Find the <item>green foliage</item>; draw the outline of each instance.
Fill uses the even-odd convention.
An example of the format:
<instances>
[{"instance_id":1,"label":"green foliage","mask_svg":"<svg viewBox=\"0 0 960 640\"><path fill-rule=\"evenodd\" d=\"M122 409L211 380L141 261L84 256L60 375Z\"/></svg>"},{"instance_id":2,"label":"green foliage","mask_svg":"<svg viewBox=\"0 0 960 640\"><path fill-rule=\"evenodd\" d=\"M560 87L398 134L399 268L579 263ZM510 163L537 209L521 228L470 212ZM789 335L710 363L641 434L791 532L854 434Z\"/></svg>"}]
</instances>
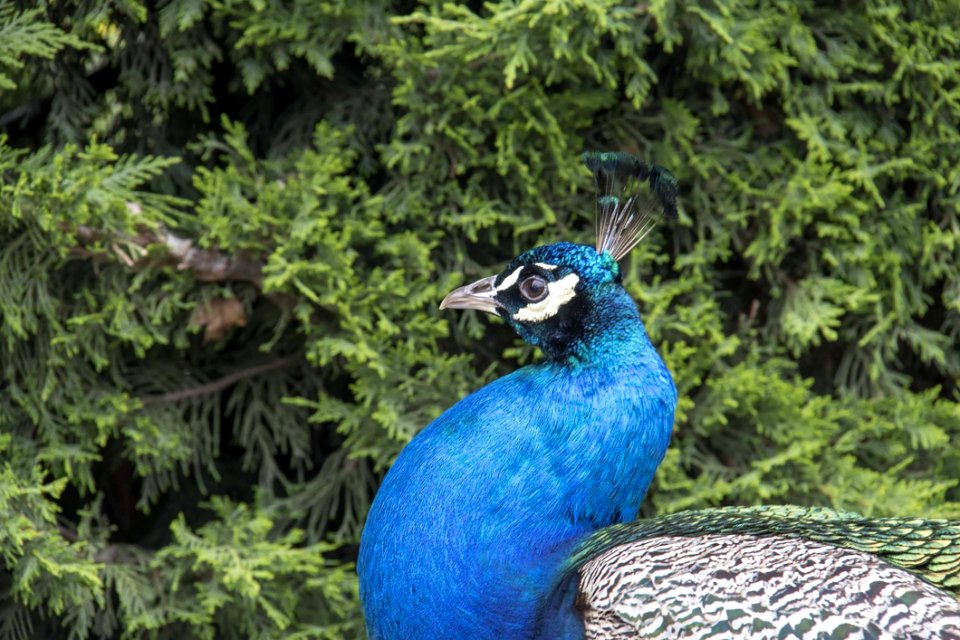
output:
<instances>
[{"instance_id":1,"label":"green foliage","mask_svg":"<svg viewBox=\"0 0 960 640\"><path fill-rule=\"evenodd\" d=\"M592 184L578 157L584 149L622 149L669 167L681 181L681 222L653 233L626 261L627 283L679 385L681 400L674 441L644 510L650 515L709 505L798 503L883 515L960 516L960 404L960 136L959 3L864 2L839 8L811 2L516 0L490 3L198 0L73 3L0 2L0 637L333 638L362 636L351 564L362 523L379 478L407 440L455 399L536 356L494 319L438 313L435 305L452 286L496 271L509 257L539 242L592 239Z\"/></svg>"},{"instance_id":2,"label":"green foliage","mask_svg":"<svg viewBox=\"0 0 960 640\"><path fill-rule=\"evenodd\" d=\"M84 47L83 41L65 32L43 18L41 9L19 10L11 4L3 3L0 7L0 70L0 90L11 90L16 88L17 84L14 77L10 75L22 72L25 66L24 58L29 56L51 60L60 49L67 47Z\"/></svg>"}]
</instances>

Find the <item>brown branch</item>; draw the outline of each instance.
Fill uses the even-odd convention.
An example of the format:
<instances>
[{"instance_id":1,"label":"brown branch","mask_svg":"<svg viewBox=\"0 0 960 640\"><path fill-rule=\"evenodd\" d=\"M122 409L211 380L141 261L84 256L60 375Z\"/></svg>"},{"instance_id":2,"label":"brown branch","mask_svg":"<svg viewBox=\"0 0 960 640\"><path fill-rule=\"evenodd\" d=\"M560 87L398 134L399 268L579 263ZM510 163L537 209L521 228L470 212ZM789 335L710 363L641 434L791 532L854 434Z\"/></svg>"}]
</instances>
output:
<instances>
[{"instance_id":1,"label":"brown branch","mask_svg":"<svg viewBox=\"0 0 960 640\"><path fill-rule=\"evenodd\" d=\"M249 282L260 290L262 283L262 266L254 257L244 251L231 256L218 250L197 248L192 240L174 235L162 226L142 229L135 235L110 235L84 225L79 225L73 231L81 245L74 253L77 257L88 258L96 255L82 246L100 241L104 242L120 261L129 267L136 267L151 263L170 264L180 271L191 270L197 280L208 282ZM163 247L163 254L157 257L156 247ZM152 256L147 249L155 249Z\"/></svg>"},{"instance_id":2,"label":"brown branch","mask_svg":"<svg viewBox=\"0 0 960 640\"><path fill-rule=\"evenodd\" d=\"M161 229L158 233L158 238L166 247L178 271L191 270L199 281L213 282L236 281L248 282L260 289L262 284L262 267L252 256L244 252L231 256L214 249L201 249L194 247L192 241L175 236Z\"/></svg>"},{"instance_id":3,"label":"brown branch","mask_svg":"<svg viewBox=\"0 0 960 640\"><path fill-rule=\"evenodd\" d=\"M227 388L241 380L254 377L279 369L285 368L301 360L303 356L302 352L290 355L256 366L236 371L215 380L198 386L162 394L142 396L139 398L145 407L161 404L177 402L215 393Z\"/></svg>"}]
</instances>

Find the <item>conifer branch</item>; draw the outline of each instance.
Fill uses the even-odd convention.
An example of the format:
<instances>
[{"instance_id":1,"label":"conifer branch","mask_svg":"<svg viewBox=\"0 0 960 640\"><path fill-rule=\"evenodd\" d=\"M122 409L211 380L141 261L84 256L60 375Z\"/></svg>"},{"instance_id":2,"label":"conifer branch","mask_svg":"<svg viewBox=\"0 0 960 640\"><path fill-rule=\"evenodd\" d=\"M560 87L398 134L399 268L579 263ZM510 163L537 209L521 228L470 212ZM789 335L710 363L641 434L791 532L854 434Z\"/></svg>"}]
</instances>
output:
<instances>
[{"instance_id":1,"label":"conifer branch","mask_svg":"<svg viewBox=\"0 0 960 640\"><path fill-rule=\"evenodd\" d=\"M201 385L163 394L150 395L140 397L143 406L149 406L177 402L215 393L227 388L242 380L259 376L272 371L288 367L302 359L303 354L298 352L294 354L252 367L236 371L217 379Z\"/></svg>"}]
</instances>

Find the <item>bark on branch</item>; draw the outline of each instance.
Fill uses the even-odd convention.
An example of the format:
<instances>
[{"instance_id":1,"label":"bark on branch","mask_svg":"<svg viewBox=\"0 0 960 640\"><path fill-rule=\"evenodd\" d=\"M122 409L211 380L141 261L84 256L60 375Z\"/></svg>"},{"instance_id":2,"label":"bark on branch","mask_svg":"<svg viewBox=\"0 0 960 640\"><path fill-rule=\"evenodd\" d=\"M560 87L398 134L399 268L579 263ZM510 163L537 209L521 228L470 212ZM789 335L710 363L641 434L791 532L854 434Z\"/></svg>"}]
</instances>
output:
<instances>
[{"instance_id":1,"label":"bark on branch","mask_svg":"<svg viewBox=\"0 0 960 640\"><path fill-rule=\"evenodd\" d=\"M85 257L94 256L83 247L98 242L104 242L122 263L131 268L151 264L168 264L180 271L191 270L196 279L205 282L248 282L260 290L262 283L262 266L254 256L243 252L231 256L215 249L197 248L192 240L175 235L161 226L154 229L143 229L135 235L122 235L110 236L88 226L80 225L74 231L81 246L80 253ZM162 247L162 252L158 254L157 247Z\"/></svg>"}]
</instances>

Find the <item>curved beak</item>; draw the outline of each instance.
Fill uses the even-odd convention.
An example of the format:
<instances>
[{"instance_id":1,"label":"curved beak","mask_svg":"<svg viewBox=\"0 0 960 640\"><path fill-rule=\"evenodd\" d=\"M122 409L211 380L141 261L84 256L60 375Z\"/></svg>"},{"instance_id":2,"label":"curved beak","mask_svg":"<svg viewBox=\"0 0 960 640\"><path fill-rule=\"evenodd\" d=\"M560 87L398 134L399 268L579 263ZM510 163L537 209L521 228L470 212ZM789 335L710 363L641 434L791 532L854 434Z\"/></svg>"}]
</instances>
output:
<instances>
[{"instance_id":1,"label":"curved beak","mask_svg":"<svg viewBox=\"0 0 960 640\"><path fill-rule=\"evenodd\" d=\"M497 293L494 283L497 276L489 276L473 283L456 289L449 293L440 304L440 310L449 309L474 309L496 314L500 306L495 297Z\"/></svg>"}]
</instances>

